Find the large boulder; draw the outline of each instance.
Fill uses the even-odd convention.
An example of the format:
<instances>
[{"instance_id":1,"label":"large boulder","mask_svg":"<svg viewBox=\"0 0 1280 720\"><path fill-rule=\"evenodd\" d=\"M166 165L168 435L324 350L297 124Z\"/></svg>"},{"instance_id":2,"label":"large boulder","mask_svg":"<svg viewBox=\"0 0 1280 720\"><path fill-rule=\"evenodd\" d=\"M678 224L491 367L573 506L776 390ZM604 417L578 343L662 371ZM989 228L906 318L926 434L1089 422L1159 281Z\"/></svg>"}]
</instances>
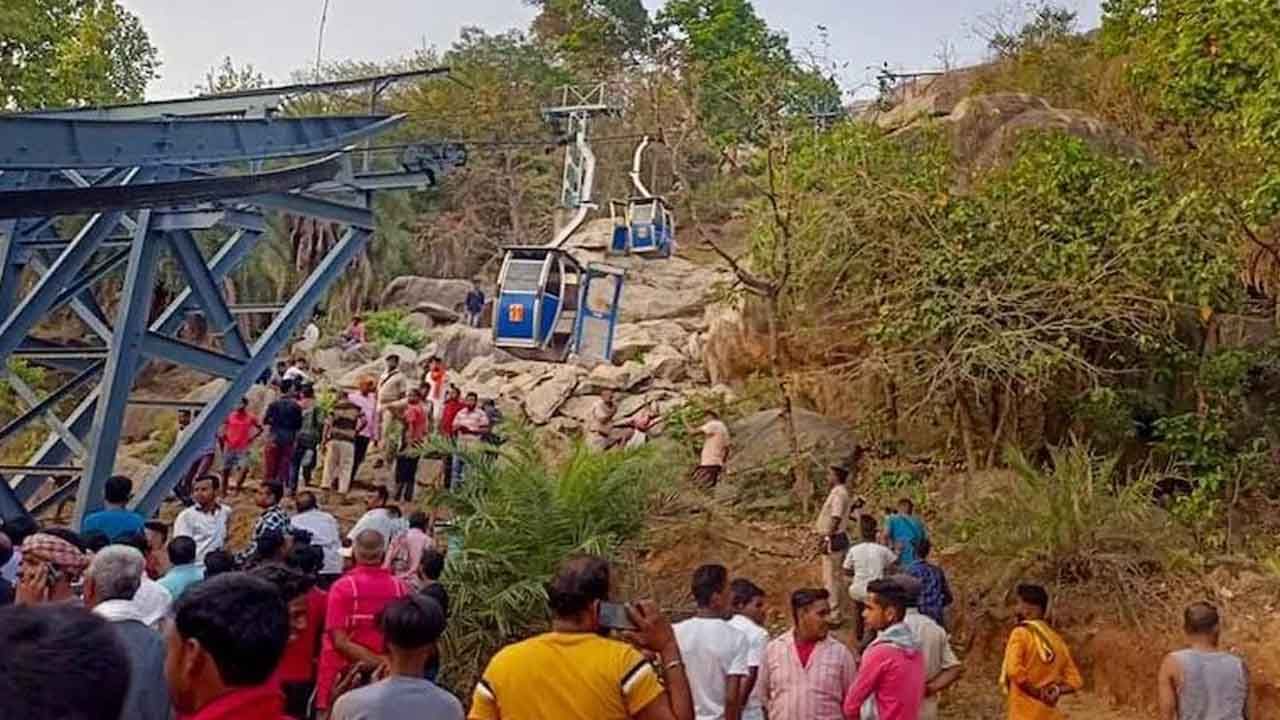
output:
<instances>
[{"instance_id":1,"label":"large boulder","mask_svg":"<svg viewBox=\"0 0 1280 720\"><path fill-rule=\"evenodd\" d=\"M686 357L676 349L666 344L661 344L656 347L644 357L644 366L650 370L654 377L671 382L678 382L685 379L688 375L688 362Z\"/></svg>"},{"instance_id":2,"label":"large boulder","mask_svg":"<svg viewBox=\"0 0 1280 720\"><path fill-rule=\"evenodd\" d=\"M358 387L362 379L370 378L376 381L385 371L385 365L380 359L372 362L361 365L349 371L340 377L337 382L340 387L348 389L353 389Z\"/></svg>"},{"instance_id":3,"label":"large boulder","mask_svg":"<svg viewBox=\"0 0 1280 720\"><path fill-rule=\"evenodd\" d=\"M408 326L417 330L423 333L427 333L434 329L436 324L430 315L422 312L414 311L406 316L405 321Z\"/></svg>"},{"instance_id":4,"label":"large boulder","mask_svg":"<svg viewBox=\"0 0 1280 720\"><path fill-rule=\"evenodd\" d=\"M381 360L385 363L386 358L392 355L398 356L401 368L407 372L411 368L418 362L418 352L404 345L390 344L383 348L381 355Z\"/></svg>"},{"instance_id":5,"label":"large boulder","mask_svg":"<svg viewBox=\"0 0 1280 720\"><path fill-rule=\"evenodd\" d=\"M192 390L182 397L183 402L211 402L223 391L228 383L226 379L214 379ZM274 397L273 391L265 386L254 383L246 393L244 397L249 398L249 410L260 417L265 411L267 406Z\"/></svg>"},{"instance_id":6,"label":"large boulder","mask_svg":"<svg viewBox=\"0 0 1280 720\"><path fill-rule=\"evenodd\" d=\"M534 423L540 425L545 424L552 419L560 408L573 394L579 383L579 370L568 365L560 366L528 393L524 399L524 408L527 416Z\"/></svg>"},{"instance_id":7,"label":"large boulder","mask_svg":"<svg viewBox=\"0 0 1280 720\"><path fill-rule=\"evenodd\" d=\"M379 306L384 309L398 308L412 311L423 304L432 304L455 310L460 310L472 285L469 280L444 278L429 278L414 276L406 276L393 279L383 292Z\"/></svg>"},{"instance_id":8,"label":"large boulder","mask_svg":"<svg viewBox=\"0 0 1280 720\"><path fill-rule=\"evenodd\" d=\"M567 418L583 426L587 425L590 421L593 409L600 399L599 395L578 395L568 399L559 410L559 417Z\"/></svg>"},{"instance_id":9,"label":"large boulder","mask_svg":"<svg viewBox=\"0 0 1280 720\"><path fill-rule=\"evenodd\" d=\"M968 97L978 75L977 67L945 73L940 76L929 76L907 81L895 88L888 100L888 107L878 101L868 107L862 116L889 130L894 130L923 119L944 117L950 114L958 104Z\"/></svg>"},{"instance_id":10,"label":"large boulder","mask_svg":"<svg viewBox=\"0 0 1280 720\"><path fill-rule=\"evenodd\" d=\"M500 362L513 359L510 355L494 346L491 331L472 328L461 325L453 325L439 331L435 337L434 354L439 355L449 368L465 368L475 357L490 356Z\"/></svg>"},{"instance_id":11,"label":"large boulder","mask_svg":"<svg viewBox=\"0 0 1280 720\"><path fill-rule=\"evenodd\" d=\"M748 302L741 308L721 303L708 306L704 312L708 329L702 339L702 359L712 384L729 383L768 367L768 339L759 310L753 303Z\"/></svg>"},{"instance_id":12,"label":"large boulder","mask_svg":"<svg viewBox=\"0 0 1280 720\"><path fill-rule=\"evenodd\" d=\"M730 428L734 451L730 458L728 470L732 473L752 472L764 469L776 459L788 457L791 452L780 410L766 410L754 414L733 423ZM837 462L851 454L856 442L853 428L839 419L797 408L793 413L801 452L821 463Z\"/></svg>"},{"instance_id":13,"label":"large boulder","mask_svg":"<svg viewBox=\"0 0 1280 720\"><path fill-rule=\"evenodd\" d=\"M619 366L601 364L592 369L583 383L583 392L598 393L603 390L608 389L618 391L629 391L649 380L652 376L651 371L642 364L632 361Z\"/></svg>"},{"instance_id":14,"label":"large boulder","mask_svg":"<svg viewBox=\"0 0 1280 720\"><path fill-rule=\"evenodd\" d=\"M323 371L330 376L339 374L350 364L344 361L344 354L341 348L326 348L317 351L311 355L311 363L312 367Z\"/></svg>"},{"instance_id":15,"label":"large boulder","mask_svg":"<svg viewBox=\"0 0 1280 720\"><path fill-rule=\"evenodd\" d=\"M413 308L413 313L427 316L431 320L434 325L446 325L455 323L459 321L461 317L460 313L443 305L435 303L420 303Z\"/></svg>"}]
</instances>

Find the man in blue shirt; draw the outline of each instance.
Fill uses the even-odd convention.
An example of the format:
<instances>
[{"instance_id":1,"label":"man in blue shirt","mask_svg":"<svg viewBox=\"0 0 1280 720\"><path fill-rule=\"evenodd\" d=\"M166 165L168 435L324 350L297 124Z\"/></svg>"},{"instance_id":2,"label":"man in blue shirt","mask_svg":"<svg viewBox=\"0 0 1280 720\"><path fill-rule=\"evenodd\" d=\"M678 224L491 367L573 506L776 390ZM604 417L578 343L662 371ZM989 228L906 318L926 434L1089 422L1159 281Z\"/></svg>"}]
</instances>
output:
<instances>
[{"instance_id":1,"label":"man in blue shirt","mask_svg":"<svg viewBox=\"0 0 1280 720\"><path fill-rule=\"evenodd\" d=\"M124 536L143 532L145 519L139 514L124 508L132 493L132 482L128 477L116 475L108 479L105 484L105 501L107 508L90 514L84 518L81 529L82 534L97 530L102 532L112 541Z\"/></svg>"},{"instance_id":2,"label":"man in blue shirt","mask_svg":"<svg viewBox=\"0 0 1280 720\"><path fill-rule=\"evenodd\" d=\"M928 536L924 524L914 513L914 503L909 499L903 498L898 505L898 513L888 516L886 530L890 546L898 556L898 564L904 569L910 568L916 561L918 544Z\"/></svg>"},{"instance_id":3,"label":"man in blue shirt","mask_svg":"<svg viewBox=\"0 0 1280 720\"><path fill-rule=\"evenodd\" d=\"M472 327L480 327L481 321L481 317L486 301L485 295L477 283L473 282L471 290L467 294L464 301L467 324Z\"/></svg>"},{"instance_id":4,"label":"man in blue shirt","mask_svg":"<svg viewBox=\"0 0 1280 720\"><path fill-rule=\"evenodd\" d=\"M177 600L190 585L203 579L204 575L204 569L196 563L196 544L193 538L186 536L177 536L170 541L167 547L167 552L171 565L169 571L157 582L169 592L173 600Z\"/></svg>"},{"instance_id":5,"label":"man in blue shirt","mask_svg":"<svg viewBox=\"0 0 1280 720\"><path fill-rule=\"evenodd\" d=\"M931 618L940 626L945 627L945 608L954 602L944 570L928 561L931 549L931 542L925 537L917 545L917 560L906 568L907 573L919 580L921 587L919 595L918 609L923 614Z\"/></svg>"}]
</instances>

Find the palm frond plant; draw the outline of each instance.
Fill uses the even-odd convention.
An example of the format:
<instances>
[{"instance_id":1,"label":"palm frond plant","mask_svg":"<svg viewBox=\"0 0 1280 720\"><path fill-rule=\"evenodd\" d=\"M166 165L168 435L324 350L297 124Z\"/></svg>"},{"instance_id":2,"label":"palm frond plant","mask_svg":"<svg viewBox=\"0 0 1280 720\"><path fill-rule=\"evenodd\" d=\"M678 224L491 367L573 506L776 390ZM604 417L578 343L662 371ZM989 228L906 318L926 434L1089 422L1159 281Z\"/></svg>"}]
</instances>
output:
<instances>
[{"instance_id":1,"label":"palm frond plant","mask_svg":"<svg viewBox=\"0 0 1280 720\"><path fill-rule=\"evenodd\" d=\"M451 620L444 644L446 682L466 697L491 655L504 645L547 629L548 623L545 586L560 562L568 555L584 552L614 557L623 543L639 535L650 511L674 481L679 467L661 447L649 446L630 451L597 452L576 444L566 459L552 461L530 428L504 423L505 444L499 449L464 451L467 467L463 487L426 499L427 503L449 508L455 521L449 533L452 547L443 581L451 596ZM448 451L448 447L427 445L420 449L423 455Z\"/></svg>"}]
</instances>

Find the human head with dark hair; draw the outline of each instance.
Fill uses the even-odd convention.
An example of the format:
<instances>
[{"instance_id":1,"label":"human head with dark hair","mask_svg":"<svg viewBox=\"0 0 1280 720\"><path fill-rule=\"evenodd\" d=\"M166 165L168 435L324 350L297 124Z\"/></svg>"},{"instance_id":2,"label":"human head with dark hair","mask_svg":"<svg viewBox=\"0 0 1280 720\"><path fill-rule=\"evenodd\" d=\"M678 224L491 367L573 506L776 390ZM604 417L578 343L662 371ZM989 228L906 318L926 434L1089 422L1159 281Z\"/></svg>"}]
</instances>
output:
<instances>
[{"instance_id":1,"label":"human head with dark hair","mask_svg":"<svg viewBox=\"0 0 1280 720\"><path fill-rule=\"evenodd\" d=\"M111 544L111 540L105 532L101 530L92 530L83 534L82 538L87 552L96 553Z\"/></svg>"},{"instance_id":2,"label":"human head with dark hair","mask_svg":"<svg viewBox=\"0 0 1280 720\"><path fill-rule=\"evenodd\" d=\"M119 507L125 505L131 497L133 488L132 480L125 476L117 475L108 478L104 486L105 501L108 505Z\"/></svg>"},{"instance_id":3,"label":"human head with dark hair","mask_svg":"<svg viewBox=\"0 0 1280 720\"><path fill-rule=\"evenodd\" d=\"M429 517L424 511L416 511L411 513L408 519L408 524L411 529L416 529L426 532L429 522Z\"/></svg>"},{"instance_id":4,"label":"human head with dark hair","mask_svg":"<svg viewBox=\"0 0 1280 720\"><path fill-rule=\"evenodd\" d=\"M261 563L272 562L278 562L283 563L290 549L289 536L277 529L270 529L263 532L257 539L254 557L255 562Z\"/></svg>"},{"instance_id":5,"label":"human head with dark hair","mask_svg":"<svg viewBox=\"0 0 1280 720\"><path fill-rule=\"evenodd\" d=\"M1019 621L1040 620L1046 616L1049 603L1049 595L1046 589L1041 586L1032 584L1021 584L1016 587L1015 592L1017 599L1017 605L1015 609L1015 613Z\"/></svg>"},{"instance_id":6,"label":"human head with dark hair","mask_svg":"<svg viewBox=\"0 0 1280 720\"><path fill-rule=\"evenodd\" d=\"M402 511L400 506L396 504L389 504L385 506L387 516L394 519L398 519L402 517Z\"/></svg>"},{"instance_id":7,"label":"human head with dark hair","mask_svg":"<svg viewBox=\"0 0 1280 720\"><path fill-rule=\"evenodd\" d=\"M202 510L209 512L216 510L218 492L220 488L220 479L217 475L207 474L196 478L192 485L192 501Z\"/></svg>"},{"instance_id":8,"label":"human head with dark hair","mask_svg":"<svg viewBox=\"0 0 1280 720\"><path fill-rule=\"evenodd\" d=\"M828 481L830 486L834 487L838 485L846 485L848 481L850 473L848 468L840 465L832 465L828 467Z\"/></svg>"},{"instance_id":9,"label":"human head with dark hair","mask_svg":"<svg viewBox=\"0 0 1280 720\"><path fill-rule=\"evenodd\" d=\"M870 514L862 514L859 519L859 529L861 539L865 542L875 542L878 535L878 524L874 516Z\"/></svg>"},{"instance_id":10,"label":"human head with dark hair","mask_svg":"<svg viewBox=\"0 0 1280 720\"><path fill-rule=\"evenodd\" d=\"M600 557L588 555L580 555L567 558L547 586L548 604L556 620L567 622L592 632L598 629L599 604L609 599L610 593L611 573L608 561Z\"/></svg>"},{"instance_id":11,"label":"human head with dark hair","mask_svg":"<svg viewBox=\"0 0 1280 720\"><path fill-rule=\"evenodd\" d=\"M322 548L312 545L295 545L291 550L286 560L286 565L315 579L323 567L324 561L324 553Z\"/></svg>"},{"instance_id":12,"label":"human head with dark hair","mask_svg":"<svg viewBox=\"0 0 1280 720\"><path fill-rule=\"evenodd\" d=\"M1220 616L1216 607L1206 602L1197 602L1188 606L1184 612L1184 631L1190 638L1206 640L1216 647L1220 633Z\"/></svg>"},{"instance_id":13,"label":"human head with dark hair","mask_svg":"<svg viewBox=\"0 0 1280 720\"><path fill-rule=\"evenodd\" d=\"M422 577L431 581L438 581L444 572L446 561L446 557L444 553L434 547L430 547L423 550L420 559L419 568L419 572Z\"/></svg>"},{"instance_id":14,"label":"human head with dark hair","mask_svg":"<svg viewBox=\"0 0 1280 720\"><path fill-rule=\"evenodd\" d=\"M297 512L301 513L309 512L318 509L318 503L315 494L310 491L301 491L296 496L294 500Z\"/></svg>"},{"instance_id":15,"label":"human head with dark hair","mask_svg":"<svg viewBox=\"0 0 1280 720\"><path fill-rule=\"evenodd\" d=\"M908 498L901 498L898 503L898 510L900 514L908 516L912 515L914 512L914 502Z\"/></svg>"},{"instance_id":16,"label":"human head with dark hair","mask_svg":"<svg viewBox=\"0 0 1280 720\"><path fill-rule=\"evenodd\" d=\"M300 395L303 399L310 400L315 400L315 394L314 385L311 383L302 383L300 390ZM305 360L301 366L306 369Z\"/></svg>"},{"instance_id":17,"label":"human head with dark hair","mask_svg":"<svg viewBox=\"0 0 1280 720\"><path fill-rule=\"evenodd\" d=\"M905 601L908 609L919 607L921 596L923 589L923 584L921 580L915 576L909 574L901 573L890 576L886 578L899 586L903 591Z\"/></svg>"},{"instance_id":18,"label":"human head with dark hair","mask_svg":"<svg viewBox=\"0 0 1280 720\"><path fill-rule=\"evenodd\" d=\"M391 353L384 358L384 361L388 374L398 369L400 362L399 354Z\"/></svg>"},{"instance_id":19,"label":"human head with dark hair","mask_svg":"<svg viewBox=\"0 0 1280 720\"><path fill-rule=\"evenodd\" d=\"M66 604L9 607L0 609L0 699L0 717L17 720L52 718L75 720L116 720L121 717L130 681L128 654L110 623L85 609Z\"/></svg>"},{"instance_id":20,"label":"human head with dark hair","mask_svg":"<svg viewBox=\"0 0 1280 720\"><path fill-rule=\"evenodd\" d=\"M294 547L311 545L313 541L313 534L308 530L302 528L290 527L287 533L291 553Z\"/></svg>"},{"instance_id":21,"label":"human head with dark hair","mask_svg":"<svg viewBox=\"0 0 1280 720\"><path fill-rule=\"evenodd\" d=\"M255 496L255 504L260 508L266 510L280 503L284 494L284 488L282 484L273 482L261 482L258 487Z\"/></svg>"},{"instance_id":22,"label":"human head with dark hair","mask_svg":"<svg viewBox=\"0 0 1280 720\"><path fill-rule=\"evenodd\" d=\"M193 538L186 536L179 536L172 539L168 544L167 551L170 562L173 566L188 565L193 564L196 559L196 544Z\"/></svg>"},{"instance_id":23,"label":"human head with dark hair","mask_svg":"<svg viewBox=\"0 0 1280 720\"><path fill-rule=\"evenodd\" d=\"M879 579L869 583L867 587L867 599L863 608L863 621L869 629L881 631L903 621L907 610L907 593L901 585L889 579Z\"/></svg>"},{"instance_id":24,"label":"human head with dark hair","mask_svg":"<svg viewBox=\"0 0 1280 720\"><path fill-rule=\"evenodd\" d=\"M715 564L707 564L699 567L693 573L691 585L691 592L700 611L708 611L722 617L726 615L729 606L728 599L728 571L723 565Z\"/></svg>"},{"instance_id":25,"label":"human head with dark hair","mask_svg":"<svg viewBox=\"0 0 1280 720\"><path fill-rule=\"evenodd\" d=\"M464 402L465 407L469 410L473 410L477 407L478 401L478 395L474 392L468 392L465 397Z\"/></svg>"},{"instance_id":26,"label":"human head with dark hair","mask_svg":"<svg viewBox=\"0 0 1280 720\"><path fill-rule=\"evenodd\" d=\"M309 618L308 613L308 595L314 584L314 578L298 570L279 564L265 564L249 570L248 574L267 581L275 587L286 604L289 619L290 641L307 631Z\"/></svg>"},{"instance_id":27,"label":"human head with dark hair","mask_svg":"<svg viewBox=\"0 0 1280 720\"><path fill-rule=\"evenodd\" d=\"M815 642L826 638L829 632L828 620L831 612L829 592L824 589L806 589L798 589L791 594L790 601L794 625L794 634L797 640Z\"/></svg>"},{"instance_id":28,"label":"human head with dark hair","mask_svg":"<svg viewBox=\"0 0 1280 720\"><path fill-rule=\"evenodd\" d=\"M734 612L748 617L758 625L765 624L764 590L748 579L742 578L736 578L730 584L731 606Z\"/></svg>"},{"instance_id":29,"label":"human head with dark hair","mask_svg":"<svg viewBox=\"0 0 1280 720\"><path fill-rule=\"evenodd\" d=\"M436 600L420 593L411 593L388 604L379 615L378 621L391 657L391 672L396 675L420 678L423 669L436 652L436 643L444 631L446 624L444 611Z\"/></svg>"},{"instance_id":30,"label":"human head with dark hair","mask_svg":"<svg viewBox=\"0 0 1280 720\"><path fill-rule=\"evenodd\" d=\"M916 543L916 548L917 556L921 562L927 561L931 553L932 545L928 537L921 537Z\"/></svg>"},{"instance_id":31,"label":"human head with dark hair","mask_svg":"<svg viewBox=\"0 0 1280 720\"><path fill-rule=\"evenodd\" d=\"M166 631L166 676L173 705L181 715L191 715L218 699L237 690L260 686L267 682L278 665L290 633L287 606L276 587L266 580L244 573L229 573L192 585L173 605L173 619Z\"/></svg>"},{"instance_id":32,"label":"human head with dark hair","mask_svg":"<svg viewBox=\"0 0 1280 720\"><path fill-rule=\"evenodd\" d=\"M144 533L139 532L128 533L118 536L115 540L113 544L129 546L138 550L145 555L150 551L150 544L148 539Z\"/></svg>"},{"instance_id":33,"label":"human head with dark hair","mask_svg":"<svg viewBox=\"0 0 1280 720\"><path fill-rule=\"evenodd\" d=\"M205 580L223 574L236 571L236 564L234 556L224 550L214 550L207 553L204 560L205 569L204 574Z\"/></svg>"},{"instance_id":34,"label":"human head with dark hair","mask_svg":"<svg viewBox=\"0 0 1280 720\"><path fill-rule=\"evenodd\" d=\"M25 539L30 535L36 533L39 529L39 525L31 516L22 515L11 519L4 522L0 528L9 539L15 548L20 547Z\"/></svg>"}]
</instances>

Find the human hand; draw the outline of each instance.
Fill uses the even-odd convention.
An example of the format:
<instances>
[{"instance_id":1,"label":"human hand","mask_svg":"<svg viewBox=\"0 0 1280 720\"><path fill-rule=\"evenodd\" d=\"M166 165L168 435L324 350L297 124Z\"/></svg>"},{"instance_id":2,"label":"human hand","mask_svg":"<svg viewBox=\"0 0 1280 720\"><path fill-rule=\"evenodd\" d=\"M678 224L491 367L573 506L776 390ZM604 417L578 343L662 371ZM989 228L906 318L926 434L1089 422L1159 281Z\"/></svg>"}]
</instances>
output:
<instances>
[{"instance_id":1,"label":"human hand","mask_svg":"<svg viewBox=\"0 0 1280 720\"><path fill-rule=\"evenodd\" d=\"M668 618L662 613L654 602L646 600L627 605L626 609L629 619L636 626L636 630L622 633L622 637L643 650L647 650L661 655L677 647L674 630Z\"/></svg>"},{"instance_id":2,"label":"human hand","mask_svg":"<svg viewBox=\"0 0 1280 720\"><path fill-rule=\"evenodd\" d=\"M1043 702L1051 707L1056 707L1062 695L1061 688L1058 684L1053 684L1041 690L1041 698Z\"/></svg>"},{"instance_id":3,"label":"human hand","mask_svg":"<svg viewBox=\"0 0 1280 720\"><path fill-rule=\"evenodd\" d=\"M15 591L15 605L38 605L49 600L49 566L43 562L31 568L25 568Z\"/></svg>"}]
</instances>

